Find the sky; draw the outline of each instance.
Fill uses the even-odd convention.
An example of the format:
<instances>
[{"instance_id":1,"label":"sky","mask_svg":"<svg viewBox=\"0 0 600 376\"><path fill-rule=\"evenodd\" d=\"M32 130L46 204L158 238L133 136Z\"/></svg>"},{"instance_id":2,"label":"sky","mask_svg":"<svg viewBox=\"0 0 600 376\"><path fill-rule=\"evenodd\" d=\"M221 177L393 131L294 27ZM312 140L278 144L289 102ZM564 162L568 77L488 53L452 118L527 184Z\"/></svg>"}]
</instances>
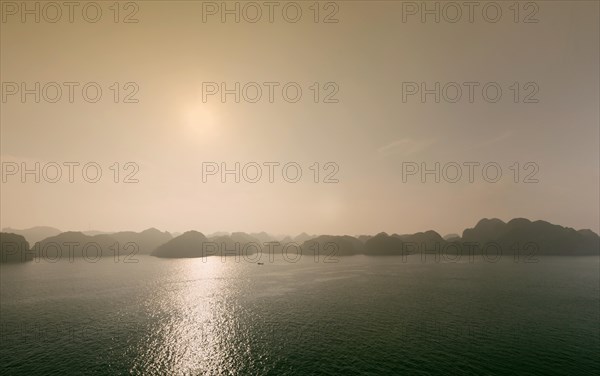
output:
<instances>
[{"instance_id":1,"label":"sky","mask_svg":"<svg viewBox=\"0 0 600 376\"><path fill-rule=\"evenodd\" d=\"M460 14L442 2L427 2L432 9L439 7L439 22L419 2L379 1L319 2L275 2L272 9L258 3L238 2L240 23L220 2L182 1L123 2L117 11L112 2L77 3L70 22L67 7L60 10L38 3L40 22L35 22L35 1L27 3L34 12L29 15L19 2L2 2L0 30L0 71L2 87L0 138L2 169L0 227L25 228L43 224L65 230L141 230L152 227L170 231L264 231L277 234L340 234L411 233L432 229L444 234L461 232L483 218L544 220L573 228L600 231L599 3L594 1L552 1L520 2L515 9L512 2L476 2L471 21L464 5Z\"/></svg>"}]
</instances>

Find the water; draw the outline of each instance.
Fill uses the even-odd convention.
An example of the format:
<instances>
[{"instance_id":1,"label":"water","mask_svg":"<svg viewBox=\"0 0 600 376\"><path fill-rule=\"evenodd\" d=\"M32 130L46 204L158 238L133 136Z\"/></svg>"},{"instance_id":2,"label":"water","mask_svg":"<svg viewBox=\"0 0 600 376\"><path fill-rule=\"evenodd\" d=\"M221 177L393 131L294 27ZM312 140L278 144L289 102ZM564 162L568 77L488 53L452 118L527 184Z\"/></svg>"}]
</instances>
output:
<instances>
[{"instance_id":1,"label":"water","mask_svg":"<svg viewBox=\"0 0 600 376\"><path fill-rule=\"evenodd\" d=\"M92 264L83 261L0 266L2 341L0 352L0 375L102 375L113 374L158 375L307 375L478 374L579 375L600 373L599 282L598 257L539 257L539 263L490 262L460 263L422 263L418 256L412 256L405 262L399 257L375 257L357 256L340 258L338 263L316 263L307 257L294 264L280 260L260 266L227 258L223 264L219 258L166 260L139 256L139 264L126 264L105 260Z\"/></svg>"}]
</instances>

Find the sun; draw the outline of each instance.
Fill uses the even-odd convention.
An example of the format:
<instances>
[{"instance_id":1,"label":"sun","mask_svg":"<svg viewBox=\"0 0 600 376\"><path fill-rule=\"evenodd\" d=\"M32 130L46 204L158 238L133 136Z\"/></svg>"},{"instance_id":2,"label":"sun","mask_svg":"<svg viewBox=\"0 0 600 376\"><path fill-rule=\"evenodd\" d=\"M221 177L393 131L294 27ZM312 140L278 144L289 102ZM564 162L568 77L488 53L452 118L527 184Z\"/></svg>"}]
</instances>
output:
<instances>
[{"instance_id":1,"label":"sun","mask_svg":"<svg viewBox=\"0 0 600 376\"><path fill-rule=\"evenodd\" d=\"M191 104L184 107L181 112L182 116L182 122L186 131L198 136L205 138L218 136L219 132L218 121L216 111L205 104L200 105L196 104Z\"/></svg>"}]
</instances>

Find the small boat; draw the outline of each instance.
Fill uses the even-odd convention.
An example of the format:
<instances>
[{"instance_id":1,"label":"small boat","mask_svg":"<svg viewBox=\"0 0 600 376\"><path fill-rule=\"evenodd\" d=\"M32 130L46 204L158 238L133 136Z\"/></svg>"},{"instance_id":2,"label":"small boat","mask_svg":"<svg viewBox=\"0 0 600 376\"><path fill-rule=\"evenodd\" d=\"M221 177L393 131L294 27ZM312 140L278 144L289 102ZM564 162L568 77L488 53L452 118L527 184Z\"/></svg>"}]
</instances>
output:
<instances>
[{"instance_id":1,"label":"small boat","mask_svg":"<svg viewBox=\"0 0 600 376\"><path fill-rule=\"evenodd\" d=\"M264 263L260 262L256 263L259 265L264 265Z\"/></svg>"}]
</instances>

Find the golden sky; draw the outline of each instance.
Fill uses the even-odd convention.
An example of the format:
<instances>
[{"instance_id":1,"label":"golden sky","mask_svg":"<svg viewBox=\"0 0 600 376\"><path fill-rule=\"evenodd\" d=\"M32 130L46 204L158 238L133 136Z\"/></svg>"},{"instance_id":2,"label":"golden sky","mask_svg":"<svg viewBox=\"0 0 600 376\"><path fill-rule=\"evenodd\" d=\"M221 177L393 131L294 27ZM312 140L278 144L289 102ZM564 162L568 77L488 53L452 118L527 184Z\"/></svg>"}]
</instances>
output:
<instances>
[{"instance_id":1,"label":"golden sky","mask_svg":"<svg viewBox=\"0 0 600 376\"><path fill-rule=\"evenodd\" d=\"M494 22L494 8L479 1L470 23L465 9L455 23L456 10L439 1L440 23L417 2L385 1L319 2L317 12L313 2L274 2L272 10L258 2L262 17L246 2L238 2L240 22L219 2L185 1L121 2L117 13L112 2L78 3L69 21L69 9L61 8L62 16L44 2L28 2L31 14L17 2L2 1L0 32L2 98L0 119L2 174L0 222L2 227L54 226L64 230L140 230L150 227L173 231L245 231L249 232L355 234L386 232L406 233L432 229L443 233L460 232L484 217L541 219L572 227L599 230L599 3L594 1L555 1L519 2L518 12L507 2L498 2L502 15ZM207 161L231 169L240 162L240 183L231 173L224 184L219 173L202 178ZM440 162L440 183L430 174L424 184L419 173L403 177L403 167L425 164L432 169ZM83 179L81 167L89 163L102 167L102 177L94 184ZM302 167L301 180L292 184L282 177L282 167L289 163ZM498 182L485 181L481 167L490 163L503 169ZM33 168L40 162L40 183L30 174L23 183L21 167ZM462 179L455 183L447 181L455 165L462 166ZM232 93L221 99L222 82L229 91L239 86L239 104ZM465 162L477 162L472 183L467 179ZM436 103L434 93L421 97L421 89L434 90L439 82L440 102ZM51 184L56 164L61 165L62 178ZM262 166L262 179L252 184L256 165ZM69 161L73 163L73 183L67 177ZM269 161L274 170L273 183L267 177ZM102 89L102 97L93 102L97 86ZM462 97L454 102L457 85L462 91ZM494 103L496 86L503 95ZM257 86L263 93L255 104ZM34 22L38 3L40 23ZM293 103L299 86L302 95ZM57 85L63 93L56 101Z\"/></svg>"}]
</instances>

